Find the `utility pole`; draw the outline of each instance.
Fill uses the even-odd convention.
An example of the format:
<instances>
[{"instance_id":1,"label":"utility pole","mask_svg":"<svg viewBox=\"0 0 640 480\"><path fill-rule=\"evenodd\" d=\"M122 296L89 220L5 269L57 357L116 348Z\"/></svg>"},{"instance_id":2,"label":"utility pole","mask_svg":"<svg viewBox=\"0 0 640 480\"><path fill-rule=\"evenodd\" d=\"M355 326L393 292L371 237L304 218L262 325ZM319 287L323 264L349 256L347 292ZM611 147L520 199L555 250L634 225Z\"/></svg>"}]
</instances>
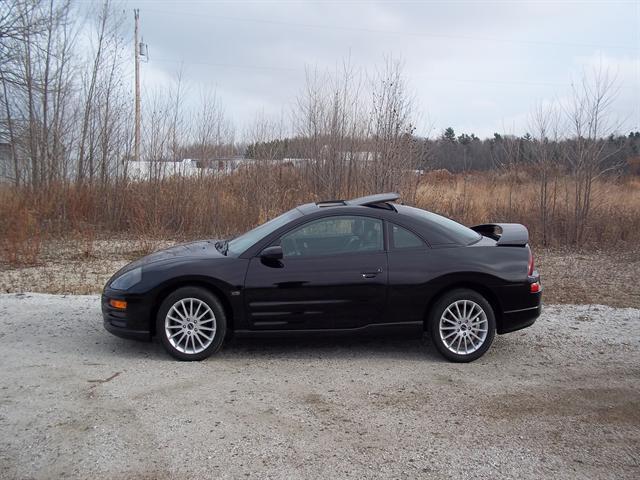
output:
<instances>
[{"instance_id":1,"label":"utility pole","mask_svg":"<svg viewBox=\"0 0 640 480\"><path fill-rule=\"evenodd\" d=\"M134 17L135 25L134 29L135 45L135 123L134 146L134 161L140 161L140 53L139 32L139 28L138 24L139 20L139 9L134 9Z\"/></svg>"}]
</instances>

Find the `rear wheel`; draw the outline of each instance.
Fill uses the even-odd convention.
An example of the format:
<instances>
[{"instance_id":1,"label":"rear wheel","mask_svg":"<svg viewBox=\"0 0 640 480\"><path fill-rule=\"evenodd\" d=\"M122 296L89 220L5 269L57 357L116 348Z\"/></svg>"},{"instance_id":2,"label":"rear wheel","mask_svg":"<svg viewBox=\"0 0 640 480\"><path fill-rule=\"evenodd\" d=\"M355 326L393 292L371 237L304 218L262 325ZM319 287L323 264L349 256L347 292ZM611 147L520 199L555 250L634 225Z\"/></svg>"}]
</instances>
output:
<instances>
[{"instance_id":1,"label":"rear wheel","mask_svg":"<svg viewBox=\"0 0 640 480\"><path fill-rule=\"evenodd\" d=\"M168 353L180 360L192 361L206 358L221 348L226 332L226 318L223 307L217 297L210 292L200 287L183 287L173 292L165 298L158 312L156 323L156 331L160 337L162 343Z\"/></svg>"},{"instance_id":2,"label":"rear wheel","mask_svg":"<svg viewBox=\"0 0 640 480\"><path fill-rule=\"evenodd\" d=\"M457 289L443 295L432 308L429 317L429 329L432 340L442 355L447 359L454 362L470 362L480 357L487 351L494 339L496 322L492 307L486 299L476 291L468 289Z\"/></svg>"}]
</instances>

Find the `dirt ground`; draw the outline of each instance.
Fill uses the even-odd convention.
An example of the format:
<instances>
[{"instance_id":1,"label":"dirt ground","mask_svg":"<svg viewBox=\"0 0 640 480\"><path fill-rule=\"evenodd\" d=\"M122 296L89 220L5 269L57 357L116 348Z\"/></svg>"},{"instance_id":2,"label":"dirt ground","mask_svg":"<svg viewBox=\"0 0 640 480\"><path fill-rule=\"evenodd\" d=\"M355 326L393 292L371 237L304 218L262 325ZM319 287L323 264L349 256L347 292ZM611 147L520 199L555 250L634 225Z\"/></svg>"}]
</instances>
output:
<instances>
[{"instance_id":1,"label":"dirt ground","mask_svg":"<svg viewBox=\"0 0 640 480\"><path fill-rule=\"evenodd\" d=\"M99 293L110 276L123 265L138 257L174 243L166 240L151 240L104 239L92 241L58 241L45 244L38 265L15 267L0 263L0 293L34 292L60 294L90 294ZM547 304L602 304L620 307L631 307L640 308L640 283L637 276L640 271L640 250L627 250L620 252L579 252L536 249L533 253L545 287L544 299Z\"/></svg>"},{"instance_id":2,"label":"dirt ground","mask_svg":"<svg viewBox=\"0 0 640 480\"><path fill-rule=\"evenodd\" d=\"M472 364L453 364L442 361L428 339L358 338L299 340L233 340L216 356L199 363L174 362L157 343L141 343L115 338L103 330L97 296L61 296L34 294L0 295L0 477L4 479L94 478L99 479L229 478L402 478L637 479L640 469L640 310L597 306L549 306L533 327L497 338L487 355Z\"/></svg>"},{"instance_id":3,"label":"dirt ground","mask_svg":"<svg viewBox=\"0 0 640 480\"><path fill-rule=\"evenodd\" d=\"M157 343L139 343L112 337L102 327L97 295L111 274L131 260L173 242L104 239L90 242L59 241L46 244L37 266L0 266L0 313L0 479L93 478L115 479L215 478L640 478L640 299L640 252L580 252L537 250L534 255L545 285L544 304L586 304L548 306L534 327L498 338L486 356L470 365L444 363L427 339L361 338L298 340L234 340L209 361L189 364L172 361Z\"/></svg>"},{"instance_id":4,"label":"dirt ground","mask_svg":"<svg viewBox=\"0 0 640 480\"><path fill-rule=\"evenodd\" d=\"M550 251L541 250L534 253L537 267L541 273L545 289L544 296L545 304L603 304L620 307L631 307L640 308L640 283L638 279L640 272L640 250L612 252L590 252Z\"/></svg>"}]
</instances>

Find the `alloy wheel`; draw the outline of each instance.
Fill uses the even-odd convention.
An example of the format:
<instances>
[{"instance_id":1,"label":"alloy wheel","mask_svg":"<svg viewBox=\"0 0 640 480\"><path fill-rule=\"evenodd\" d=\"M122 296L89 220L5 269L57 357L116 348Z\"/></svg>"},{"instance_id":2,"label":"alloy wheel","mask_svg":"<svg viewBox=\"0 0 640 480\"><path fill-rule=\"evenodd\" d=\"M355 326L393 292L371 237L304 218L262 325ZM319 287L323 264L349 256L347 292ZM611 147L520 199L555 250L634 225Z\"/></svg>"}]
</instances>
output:
<instances>
[{"instance_id":1,"label":"alloy wheel","mask_svg":"<svg viewBox=\"0 0 640 480\"><path fill-rule=\"evenodd\" d=\"M166 337L172 346L178 351L185 354L197 354L207 349L214 340L217 326L215 315L207 303L197 298L184 298L177 301L169 310L165 318L165 331Z\"/></svg>"},{"instance_id":2,"label":"alloy wheel","mask_svg":"<svg viewBox=\"0 0 640 480\"><path fill-rule=\"evenodd\" d=\"M488 322L486 314L482 307L473 301L464 299L455 301L446 308L441 316L439 323L439 331L440 337L445 346L449 351L458 355L468 355L478 350L484 343L487 337L488 327Z\"/></svg>"}]
</instances>

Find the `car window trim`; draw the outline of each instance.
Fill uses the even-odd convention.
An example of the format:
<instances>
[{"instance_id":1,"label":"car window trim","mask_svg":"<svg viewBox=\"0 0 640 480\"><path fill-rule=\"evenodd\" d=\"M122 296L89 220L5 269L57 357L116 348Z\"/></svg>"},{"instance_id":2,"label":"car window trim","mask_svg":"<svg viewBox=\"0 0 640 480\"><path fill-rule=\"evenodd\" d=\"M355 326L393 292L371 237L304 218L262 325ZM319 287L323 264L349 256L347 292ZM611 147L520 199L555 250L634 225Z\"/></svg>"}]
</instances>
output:
<instances>
[{"instance_id":1,"label":"car window trim","mask_svg":"<svg viewBox=\"0 0 640 480\"><path fill-rule=\"evenodd\" d=\"M377 255L385 254L388 253L384 250L372 250L368 251L348 252L338 253L334 253L323 255L299 256L283 257L282 261L303 260L321 259L329 257L334 258L334 257L351 256Z\"/></svg>"}]
</instances>

